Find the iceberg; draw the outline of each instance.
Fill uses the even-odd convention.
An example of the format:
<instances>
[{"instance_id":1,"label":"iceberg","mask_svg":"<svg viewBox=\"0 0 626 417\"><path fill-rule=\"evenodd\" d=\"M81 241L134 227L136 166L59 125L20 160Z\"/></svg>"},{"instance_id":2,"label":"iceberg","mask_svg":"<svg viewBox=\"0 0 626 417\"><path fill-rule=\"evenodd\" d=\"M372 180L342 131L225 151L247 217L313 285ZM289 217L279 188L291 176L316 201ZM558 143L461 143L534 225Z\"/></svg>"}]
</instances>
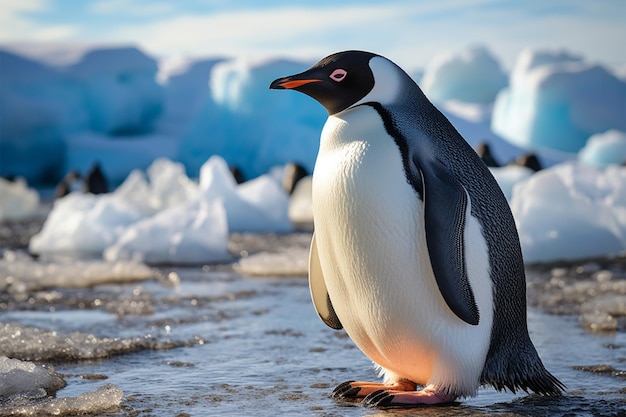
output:
<instances>
[{"instance_id":1,"label":"iceberg","mask_svg":"<svg viewBox=\"0 0 626 417\"><path fill-rule=\"evenodd\" d=\"M582 148L591 135L613 129L626 131L626 81L619 79L605 67L585 62L579 57L564 53L526 50L519 55L510 79L510 86L499 93L495 101L491 125L493 131L521 147L527 149L550 149L562 152L576 153Z\"/></svg>"},{"instance_id":2,"label":"iceberg","mask_svg":"<svg viewBox=\"0 0 626 417\"><path fill-rule=\"evenodd\" d=\"M180 143L179 158L185 165L190 173L195 173L206 160L213 155L219 155L225 159L228 165L236 167L242 171L245 178L255 178L268 172L272 167L296 161L311 173L319 146L319 134L327 116L324 110L311 99L300 94L274 94L268 88L269 83L279 74L288 74L302 71L309 63L279 59L260 61L238 59L219 63L213 67L210 80L211 95L207 99L202 108L190 124Z\"/></svg>"},{"instance_id":3,"label":"iceberg","mask_svg":"<svg viewBox=\"0 0 626 417\"><path fill-rule=\"evenodd\" d=\"M150 132L162 111L163 103L163 88L154 81L157 70L156 61L131 46L114 48L99 48L83 51L76 56L74 63L61 65L49 57L31 58L4 50L0 50L0 60L2 64L2 76L0 80L0 118L2 125L0 132L0 175L22 176L34 184L55 184L68 170L68 166L76 162L75 157L66 162L68 150L79 144L84 149L91 134L98 133L102 136L111 137L122 134L128 136ZM102 150L102 144L98 143L90 155L83 152L80 166L90 166L97 161L98 152ZM69 145L66 137L71 135L77 135Z\"/></svg>"},{"instance_id":4,"label":"iceberg","mask_svg":"<svg viewBox=\"0 0 626 417\"><path fill-rule=\"evenodd\" d=\"M90 130L114 135L118 133L140 133L150 131L155 121L162 111L163 99L163 89L155 80L157 69L156 61L133 46L123 48L107 48L91 50L85 54L79 62L67 69L67 73L79 82L86 101L86 108L89 112Z\"/></svg>"},{"instance_id":5,"label":"iceberg","mask_svg":"<svg viewBox=\"0 0 626 417\"><path fill-rule=\"evenodd\" d=\"M86 111L81 108L80 88L71 79L46 66L0 49L0 61L2 65L2 75L0 79L0 119L2 126L0 130L0 176L22 176L30 183L53 182L61 176L61 168L65 153L65 145L62 134L64 125L70 127L85 126L87 118Z\"/></svg>"},{"instance_id":6,"label":"iceberg","mask_svg":"<svg viewBox=\"0 0 626 417\"><path fill-rule=\"evenodd\" d=\"M436 103L441 103L451 100L467 103L478 103L485 104L493 102L498 92L507 85L507 76L501 67L497 59L484 47L474 47L457 54L445 54L437 56L428 64L421 79L421 87L430 100Z\"/></svg>"}]
</instances>

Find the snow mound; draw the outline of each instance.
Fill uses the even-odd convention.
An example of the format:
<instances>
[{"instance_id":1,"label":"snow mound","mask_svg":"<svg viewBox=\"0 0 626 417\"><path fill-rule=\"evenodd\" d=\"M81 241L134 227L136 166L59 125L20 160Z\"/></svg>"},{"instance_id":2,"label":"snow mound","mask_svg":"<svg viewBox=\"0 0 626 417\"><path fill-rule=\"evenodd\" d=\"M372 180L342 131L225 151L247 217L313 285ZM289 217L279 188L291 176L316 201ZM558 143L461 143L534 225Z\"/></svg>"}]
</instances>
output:
<instances>
[{"instance_id":1,"label":"snow mound","mask_svg":"<svg viewBox=\"0 0 626 417\"><path fill-rule=\"evenodd\" d=\"M23 394L38 390L43 390L50 395L66 385L64 381L59 375L55 373L53 368L49 367L44 367L31 362L22 361L17 359L11 359L5 356L0 356L0 398Z\"/></svg>"},{"instance_id":2,"label":"snow mound","mask_svg":"<svg viewBox=\"0 0 626 417\"><path fill-rule=\"evenodd\" d=\"M604 166L612 164L626 164L626 133L618 130L609 130L609 131L591 136L583 149L579 152L578 157L581 162L596 166Z\"/></svg>"},{"instance_id":3,"label":"snow mound","mask_svg":"<svg viewBox=\"0 0 626 417\"><path fill-rule=\"evenodd\" d=\"M591 135L613 129L626 130L626 82L619 79L606 68L584 62L581 58L564 53L542 52L527 50L520 54L512 74L509 88L502 91L497 96L492 117L492 130L516 144L526 149L552 149L565 152L577 152L582 148Z\"/></svg>"},{"instance_id":4,"label":"snow mound","mask_svg":"<svg viewBox=\"0 0 626 417\"><path fill-rule=\"evenodd\" d=\"M493 102L498 92L507 85L507 77L496 58L484 47L475 47L456 54L446 54L435 57L428 65L421 80L421 87L432 102L441 103L451 100L463 102L484 104Z\"/></svg>"},{"instance_id":5,"label":"snow mound","mask_svg":"<svg viewBox=\"0 0 626 417\"><path fill-rule=\"evenodd\" d=\"M19 177L13 182L0 177L0 222L5 221L11 221L27 219L33 217L38 214L39 202L39 194L34 190L29 188L25 180Z\"/></svg>"},{"instance_id":6,"label":"snow mound","mask_svg":"<svg viewBox=\"0 0 626 417\"><path fill-rule=\"evenodd\" d=\"M514 186L511 207L519 232L524 258L527 263L587 258L619 254L626 251L626 168L614 165L603 168L596 168L572 162L567 162L539 172Z\"/></svg>"}]
</instances>

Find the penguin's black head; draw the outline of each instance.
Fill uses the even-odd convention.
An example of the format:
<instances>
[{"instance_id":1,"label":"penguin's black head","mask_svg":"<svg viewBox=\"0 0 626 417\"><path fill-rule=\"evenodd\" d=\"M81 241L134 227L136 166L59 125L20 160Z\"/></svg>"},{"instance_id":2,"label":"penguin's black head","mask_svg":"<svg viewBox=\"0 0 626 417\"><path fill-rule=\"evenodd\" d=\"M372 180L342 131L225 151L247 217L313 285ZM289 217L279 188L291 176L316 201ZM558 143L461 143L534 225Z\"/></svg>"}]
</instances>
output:
<instances>
[{"instance_id":1,"label":"penguin's black head","mask_svg":"<svg viewBox=\"0 0 626 417\"><path fill-rule=\"evenodd\" d=\"M329 115L335 114L349 107L367 95L374 88L374 76L368 62L377 55L372 53L360 51L346 51L333 54L323 59L306 71L296 75L280 78L272 82L270 86L271 89L291 89L299 91L308 95L315 99L325 107Z\"/></svg>"}]
</instances>

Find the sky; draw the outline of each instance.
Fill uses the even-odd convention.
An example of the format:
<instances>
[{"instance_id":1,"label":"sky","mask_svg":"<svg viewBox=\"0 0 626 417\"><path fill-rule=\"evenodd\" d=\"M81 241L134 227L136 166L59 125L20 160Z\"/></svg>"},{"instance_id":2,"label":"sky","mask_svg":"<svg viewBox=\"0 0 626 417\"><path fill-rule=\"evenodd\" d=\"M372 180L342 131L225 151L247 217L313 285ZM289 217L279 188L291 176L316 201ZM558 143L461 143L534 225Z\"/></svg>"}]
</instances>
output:
<instances>
[{"instance_id":1,"label":"sky","mask_svg":"<svg viewBox=\"0 0 626 417\"><path fill-rule=\"evenodd\" d=\"M208 57L212 56L281 57L314 60L341 50L362 49L385 55L407 69L421 69L437 55L458 52L472 46L486 46L510 70L517 55L526 47L569 51L591 61L618 67L626 67L626 0L388 0L384 2L367 0L327 0L305 1L271 0L195 0L175 1L153 0L0 0L0 46L26 42L40 45L66 44L135 45L156 58L176 56Z\"/></svg>"}]
</instances>

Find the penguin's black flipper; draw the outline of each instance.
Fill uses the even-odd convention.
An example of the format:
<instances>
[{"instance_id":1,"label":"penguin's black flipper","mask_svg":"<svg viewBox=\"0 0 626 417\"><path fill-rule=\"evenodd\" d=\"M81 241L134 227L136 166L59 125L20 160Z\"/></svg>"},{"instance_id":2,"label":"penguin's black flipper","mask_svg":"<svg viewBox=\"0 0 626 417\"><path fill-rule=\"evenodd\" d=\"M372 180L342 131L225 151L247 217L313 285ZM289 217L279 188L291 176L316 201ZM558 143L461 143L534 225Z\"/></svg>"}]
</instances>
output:
<instances>
[{"instance_id":1,"label":"penguin's black flipper","mask_svg":"<svg viewBox=\"0 0 626 417\"><path fill-rule=\"evenodd\" d=\"M449 308L462 320L472 325L477 325L479 321L479 311L468 279L465 262L464 235L466 217L469 213L468 207L470 202L468 194L460 182L449 172L447 168L435 159L426 158L422 156L413 160L421 174L423 192L426 241L430 260L438 287Z\"/></svg>"},{"instance_id":2,"label":"penguin's black flipper","mask_svg":"<svg viewBox=\"0 0 626 417\"><path fill-rule=\"evenodd\" d=\"M309 264L309 284L311 295L315 309L322 321L331 328L338 330L342 329L343 327L333 308L327 289L322 272L317 249L315 234L313 234L310 251Z\"/></svg>"}]
</instances>

